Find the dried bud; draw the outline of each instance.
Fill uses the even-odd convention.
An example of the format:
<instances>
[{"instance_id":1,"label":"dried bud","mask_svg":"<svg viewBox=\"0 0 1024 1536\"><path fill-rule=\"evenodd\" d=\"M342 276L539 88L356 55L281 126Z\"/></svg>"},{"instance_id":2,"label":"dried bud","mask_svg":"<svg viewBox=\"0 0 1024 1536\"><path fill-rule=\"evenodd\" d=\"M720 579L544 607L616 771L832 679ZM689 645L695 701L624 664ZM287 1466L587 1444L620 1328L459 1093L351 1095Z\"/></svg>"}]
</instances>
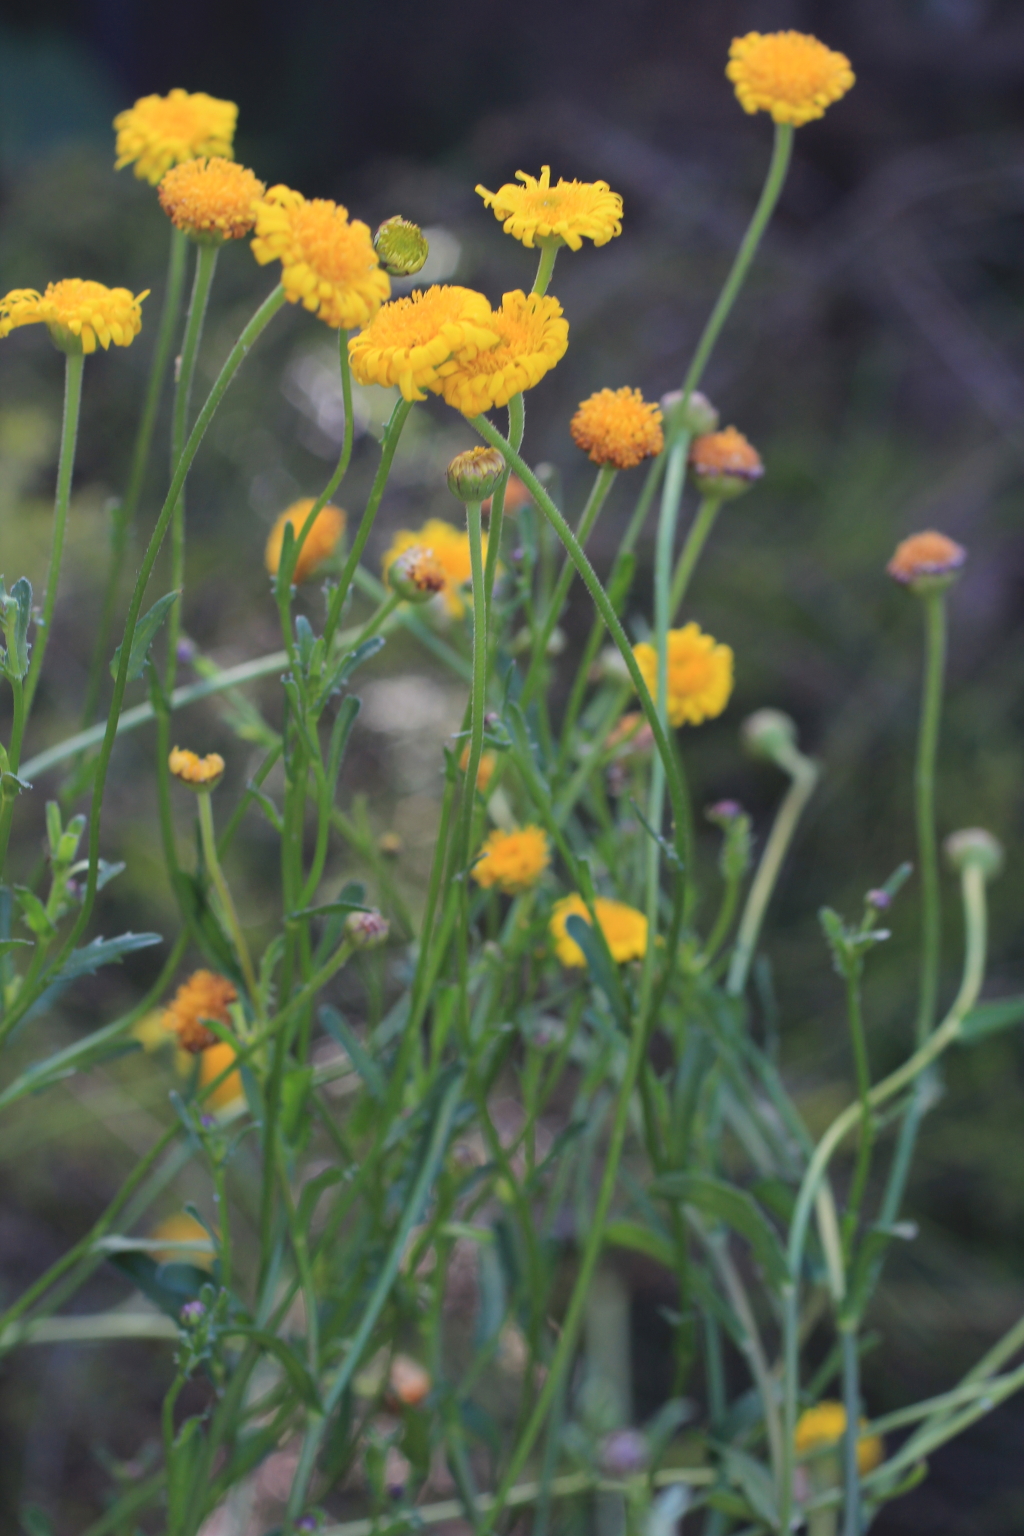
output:
<instances>
[{"instance_id":1,"label":"dried bud","mask_svg":"<svg viewBox=\"0 0 1024 1536\"><path fill-rule=\"evenodd\" d=\"M387 580L393 591L406 601L419 604L427 602L445 590L447 579L445 569L432 550L424 546L415 545L408 548L395 558L388 567Z\"/></svg>"},{"instance_id":2,"label":"dried bud","mask_svg":"<svg viewBox=\"0 0 1024 1536\"><path fill-rule=\"evenodd\" d=\"M225 771L225 760L215 752L201 758L193 751L174 747L168 756L168 766L171 774L188 787L197 792L211 791L217 787Z\"/></svg>"},{"instance_id":3,"label":"dried bud","mask_svg":"<svg viewBox=\"0 0 1024 1536\"><path fill-rule=\"evenodd\" d=\"M684 397L681 390L667 392L661 399L661 407L666 420L672 426L678 426L696 436L715 432L719 423L719 412L701 391L692 391L678 420L674 416Z\"/></svg>"},{"instance_id":4,"label":"dried bud","mask_svg":"<svg viewBox=\"0 0 1024 1536\"><path fill-rule=\"evenodd\" d=\"M752 756L775 762L779 760L780 755L789 755L797 745L797 729L794 721L780 710L762 709L748 717L741 727L741 740L744 747Z\"/></svg>"},{"instance_id":5,"label":"dried bud","mask_svg":"<svg viewBox=\"0 0 1024 1536\"><path fill-rule=\"evenodd\" d=\"M380 946L386 939L389 932L389 923L378 910L361 912L351 912L346 920L345 927L348 938L356 948L365 949Z\"/></svg>"},{"instance_id":6,"label":"dried bud","mask_svg":"<svg viewBox=\"0 0 1024 1536\"><path fill-rule=\"evenodd\" d=\"M993 835L981 828L970 828L953 833L945 840L944 849L947 859L954 870L961 872L972 866L979 868L986 882L996 878L1001 871L1005 860L1003 847Z\"/></svg>"},{"instance_id":7,"label":"dried bud","mask_svg":"<svg viewBox=\"0 0 1024 1536\"><path fill-rule=\"evenodd\" d=\"M731 426L723 430L695 437L690 449L689 461L697 487L703 495L731 499L750 489L764 474L763 464L757 451L735 427Z\"/></svg>"},{"instance_id":8,"label":"dried bud","mask_svg":"<svg viewBox=\"0 0 1024 1536\"><path fill-rule=\"evenodd\" d=\"M624 1479L644 1471L650 1459L650 1450L645 1437L640 1431L630 1428L620 1428L606 1435L600 1447L600 1464L602 1472L608 1477L614 1479Z\"/></svg>"},{"instance_id":9,"label":"dried bud","mask_svg":"<svg viewBox=\"0 0 1024 1536\"><path fill-rule=\"evenodd\" d=\"M480 503L491 496L505 471L505 460L496 448L478 446L457 455L448 465L447 478L449 488L456 497L465 503Z\"/></svg>"},{"instance_id":10,"label":"dried bud","mask_svg":"<svg viewBox=\"0 0 1024 1536\"><path fill-rule=\"evenodd\" d=\"M430 246L418 225L396 215L384 221L378 228L374 236L373 244L381 264L390 275L397 277L411 276L420 271L426 262Z\"/></svg>"},{"instance_id":11,"label":"dried bud","mask_svg":"<svg viewBox=\"0 0 1024 1536\"><path fill-rule=\"evenodd\" d=\"M933 530L927 530L900 542L886 569L892 578L918 595L939 591L950 585L967 559L967 552L962 546L946 536Z\"/></svg>"}]
</instances>

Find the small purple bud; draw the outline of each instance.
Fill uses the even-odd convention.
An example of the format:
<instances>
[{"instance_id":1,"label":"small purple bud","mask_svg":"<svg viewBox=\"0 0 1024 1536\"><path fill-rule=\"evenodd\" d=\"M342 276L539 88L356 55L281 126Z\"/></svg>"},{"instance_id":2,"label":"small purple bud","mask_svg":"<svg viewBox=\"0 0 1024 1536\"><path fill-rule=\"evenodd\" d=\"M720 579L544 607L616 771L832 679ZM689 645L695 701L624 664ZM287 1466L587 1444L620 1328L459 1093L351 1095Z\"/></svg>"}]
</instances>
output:
<instances>
[{"instance_id":1,"label":"small purple bud","mask_svg":"<svg viewBox=\"0 0 1024 1536\"><path fill-rule=\"evenodd\" d=\"M511 557L514 562L519 563L524 559L525 552L523 546L517 546L513 549Z\"/></svg>"},{"instance_id":2,"label":"small purple bud","mask_svg":"<svg viewBox=\"0 0 1024 1536\"><path fill-rule=\"evenodd\" d=\"M485 726L492 728L500 722L500 715L494 711L490 711L485 714L484 721Z\"/></svg>"},{"instance_id":3,"label":"small purple bud","mask_svg":"<svg viewBox=\"0 0 1024 1536\"><path fill-rule=\"evenodd\" d=\"M712 823L723 827L743 814L743 808L738 802L726 799L715 803L708 807L705 812L706 819Z\"/></svg>"},{"instance_id":4,"label":"small purple bud","mask_svg":"<svg viewBox=\"0 0 1024 1536\"><path fill-rule=\"evenodd\" d=\"M203 1114L200 1119L201 1126L205 1129L213 1129L219 1124L216 1116L209 1114Z\"/></svg>"},{"instance_id":5,"label":"small purple bud","mask_svg":"<svg viewBox=\"0 0 1024 1536\"><path fill-rule=\"evenodd\" d=\"M183 665L187 665L192 662L197 652L197 648L194 642L184 635L177 640L176 651L176 657L178 662Z\"/></svg>"},{"instance_id":6,"label":"small purple bud","mask_svg":"<svg viewBox=\"0 0 1024 1536\"><path fill-rule=\"evenodd\" d=\"M351 942L358 948L368 948L378 946L386 940L390 925L380 912L375 911L352 912L346 920L345 928Z\"/></svg>"},{"instance_id":7,"label":"small purple bud","mask_svg":"<svg viewBox=\"0 0 1024 1536\"><path fill-rule=\"evenodd\" d=\"M630 1428L622 1428L607 1435L602 1443L600 1455L601 1466L606 1475L613 1478L625 1478L644 1470L649 1460L649 1449L645 1437L637 1430Z\"/></svg>"},{"instance_id":8,"label":"small purple bud","mask_svg":"<svg viewBox=\"0 0 1024 1536\"><path fill-rule=\"evenodd\" d=\"M179 1315L182 1323L189 1326L197 1324L206 1314L206 1308L202 1301L193 1300L184 1304Z\"/></svg>"},{"instance_id":9,"label":"small purple bud","mask_svg":"<svg viewBox=\"0 0 1024 1536\"><path fill-rule=\"evenodd\" d=\"M886 910L892 903L892 897L885 889L872 889L867 893L866 898L867 904L877 910Z\"/></svg>"},{"instance_id":10,"label":"small purple bud","mask_svg":"<svg viewBox=\"0 0 1024 1536\"><path fill-rule=\"evenodd\" d=\"M295 1523L295 1527L296 1531L307 1532L315 1532L319 1527L319 1521L318 1517L312 1514L308 1514L299 1518Z\"/></svg>"},{"instance_id":11,"label":"small purple bud","mask_svg":"<svg viewBox=\"0 0 1024 1536\"><path fill-rule=\"evenodd\" d=\"M400 1483L393 1483L388 1485L388 1494L396 1502L402 1499L405 1493L405 1485Z\"/></svg>"}]
</instances>

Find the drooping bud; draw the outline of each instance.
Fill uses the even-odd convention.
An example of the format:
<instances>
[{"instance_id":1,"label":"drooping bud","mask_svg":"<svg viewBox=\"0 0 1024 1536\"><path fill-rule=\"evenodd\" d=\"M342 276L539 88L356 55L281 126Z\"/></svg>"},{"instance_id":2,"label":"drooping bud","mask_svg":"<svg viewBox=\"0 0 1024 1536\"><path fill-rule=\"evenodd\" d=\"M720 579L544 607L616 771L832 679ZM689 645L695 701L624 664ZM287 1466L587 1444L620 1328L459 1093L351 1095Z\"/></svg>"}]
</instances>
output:
<instances>
[{"instance_id":1,"label":"drooping bud","mask_svg":"<svg viewBox=\"0 0 1024 1536\"><path fill-rule=\"evenodd\" d=\"M741 730L741 741L744 747L752 756L776 762L780 755L789 755L797 745L797 728L793 719L781 711L766 708L757 711L744 721Z\"/></svg>"},{"instance_id":2,"label":"drooping bud","mask_svg":"<svg viewBox=\"0 0 1024 1536\"><path fill-rule=\"evenodd\" d=\"M396 277L404 277L413 275L422 269L429 253L429 244L418 225L397 215L384 221L378 228L373 239L374 248L382 265L389 274Z\"/></svg>"},{"instance_id":3,"label":"drooping bud","mask_svg":"<svg viewBox=\"0 0 1024 1536\"><path fill-rule=\"evenodd\" d=\"M345 922L345 931L351 943L358 949L366 949L379 946L387 939L390 924L378 910L350 913Z\"/></svg>"},{"instance_id":4,"label":"drooping bud","mask_svg":"<svg viewBox=\"0 0 1024 1536\"><path fill-rule=\"evenodd\" d=\"M681 390L667 392L661 399L661 406L665 419L673 426L678 426L696 436L715 432L720 421L719 412L701 391L692 391L678 421L674 416L684 398Z\"/></svg>"},{"instance_id":5,"label":"drooping bud","mask_svg":"<svg viewBox=\"0 0 1024 1536\"><path fill-rule=\"evenodd\" d=\"M456 497L465 503L479 503L491 497L505 470L505 462L500 452L494 448L478 446L457 455L448 465L447 478L449 488Z\"/></svg>"},{"instance_id":6,"label":"drooping bud","mask_svg":"<svg viewBox=\"0 0 1024 1536\"><path fill-rule=\"evenodd\" d=\"M892 578L919 596L942 590L951 584L966 561L967 553L963 547L948 537L934 530L927 530L901 541L886 568Z\"/></svg>"},{"instance_id":7,"label":"drooping bud","mask_svg":"<svg viewBox=\"0 0 1024 1536\"><path fill-rule=\"evenodd\" d=\"M394 592L406 601L417 604L428 602L435 596L444 591L447 580L445 569L432 550L425 546L415 545L405 550L393 560L388 569L387 576L388 582Z\"/></svg>"},{"instance_id":8,"label":"drooping bud","mask_svg":"<svg viewBox=\"0 0 1024 1536\"><path fill-rule=\"evenodd\" d=\"M725 429L697 436L690 447L689 461L696 486L703 495L731 499L750 489L764 474L764 468L758 452L734 426Z\"/></svg>"},{"instance_id":9,"label":"drooping bud","mask_svg":"<svg viewBox=\"0 0 1024 1536\"><path fill-rule=\"evenodd\" d=\"M979 868L986 882L990 881L999 875L1006 859L1001 843L985 829L969 828L952 833L944 842L944 850L947 860L955 871L961 872L973 865Z\"/></svg>"}]
</instances>

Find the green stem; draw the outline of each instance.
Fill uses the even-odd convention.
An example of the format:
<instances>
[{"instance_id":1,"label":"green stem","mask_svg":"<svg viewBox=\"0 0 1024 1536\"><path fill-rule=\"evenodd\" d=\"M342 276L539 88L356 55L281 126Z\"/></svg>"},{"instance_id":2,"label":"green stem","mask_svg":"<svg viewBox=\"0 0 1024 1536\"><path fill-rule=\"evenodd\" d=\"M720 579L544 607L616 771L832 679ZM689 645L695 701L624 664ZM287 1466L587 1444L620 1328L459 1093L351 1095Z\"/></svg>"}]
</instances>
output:
<instances>
[{"instance_id":1,"label":"green stem","mask_svg":"<svg viewBox=\"0 0 1024 1536\"><path fill-rule=\"evenodd\" d=\"M673 619L678 613L688 588L691 577L718 515L722 502L721 497L705 496L701 502L682 549L671 583L670 613Z\"/></svg>"},{"instance_id":2,"label":"green stem","mask_svg":"<svg viewBox=\"0 0 1024 1536\"><path fill-rule=\"evenodd\" d=\"M844 1255L848 1264L851 1255L860 1206L864 1196L870 1164L873 1140L873 1119L870 1102L870 1071L860 994L860 979L858 970L852 967L847 977L847 1011L854 1057L858 1094L861 1106L861 1134L858 1156L844 1220Z\"/></svg>"},{"instance_id":3,"label":"green stem","mask_svg":"<svg viewBox=\"0 0 1024 1536\"><path fill-rule=\"evenodd\" d=\"M843 1397L846 1415L846 1426L843 1444L844 1509L843 1536L861 1536L862 1530L858 1459L858 1444L860 1436L860 1402L859 1361L856 1328L844 1326L841 1330Z\"/></svg>"},{"instance_id":4,"label":"green stem","mask_svg":"<svg viewBox=\"0 0 1024 1536\"><path fill-rule=\"evenodd\" d=\"M260 997L255 973L248 947L231 894L222 870L218 854L212 814L211 793L202 790L198 795L198 814L204 862L220 901L223 916L245 979L251 1002L258 1018L261 1014Z\"/></svg>"},{"instance_id":5,"label":"green stem","mask_svg":"<svg viewBox=\"0 0 1024 1536\"><path fill-rule=\"evenodd\" d=\"M916 1028L916 1044L921 1044L934 1026L937 1003L941 934L941 911L935 814L935 769L940 724L946 653L945 593L938 591L924 594L925 642L924 677L915 774L915 809L922 890L922 917L919 1004Z\"/></svg>"},{"instance_id":6,"label":"green stem","mask_svg":"<svg viewBox=\"0 0 1024 1536\"><path fill-rule=\"evenodd\" d=\"M544 295L547 291L553 271L557 255L562 243L560 237L538 237L536 244L540 247L540 255L536 274L532 290L533 294Z\"/></svg>"},{"instance_id":7,"label":"green stem","mask_svg":"<svg viewBox=\"0 0 1024 1536\"><path fill-rule=\"evenodd\" d=\"M473 812L476 801L476 782L483 746L488 644L488 621L482 551L480 502L466 504L467 526L470 552L473 610L473 640L469 755L463 782L463 797L454 866L457 875L466 876L466 867L472 851L470 844Z\"/></svg>"}]
</instances>

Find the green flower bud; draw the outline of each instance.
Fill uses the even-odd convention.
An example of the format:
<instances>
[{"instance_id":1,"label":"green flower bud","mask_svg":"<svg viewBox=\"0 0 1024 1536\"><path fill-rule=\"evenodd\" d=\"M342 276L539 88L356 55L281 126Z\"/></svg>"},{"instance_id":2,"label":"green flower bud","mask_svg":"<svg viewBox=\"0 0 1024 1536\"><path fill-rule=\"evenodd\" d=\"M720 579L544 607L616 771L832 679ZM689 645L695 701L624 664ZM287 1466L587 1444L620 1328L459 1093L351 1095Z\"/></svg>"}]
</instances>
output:
<instances>
[{"instance_id":1,"label":"green flower bud","mask_svg":"<svg viewBox=\"0 0 1024 1536\"><path fill-rule=\"evenodd\" d=\"M362 949L376 947L385 942L389 932L389 923L378 910L351 912L345 921L345 931L351 943L357 948Z\"/></svg>"},{"instance_id":2,"label":"green flower bud","mask_svg":"<svg viewBox=\"0 0 1024 1536\"><path fill-rule=\"evenodd\" d=\"M406 601L419 604L427 602L445 589L447 578L445 569L433 551L428 547L416 545L405 550L393 560L388 569L387 580L393 591Z\"/></svg>"},{"instance_id":3,"label":"green flower bud","mask_svg":"<svg viewBox=\"0 0 1024 1536\"><path fill-rule=\"evenodd\" d=\"M419 226L397 215L383 221L374 235L373 244L382 265L389 274L396 277L404 277L413 275L422 269L429 253L429 245Z\"/></svg>"},{"instance_id":4,"label":"green flower bud","mask_svg":"<svg viewBox=\"0 0 1024 1536\"><path fill-rule=\"evenodd\" d=\"M979 868L986 882L996 878L1001 871L1005 860L1003 847L993 835L981 828L970 828L953 833L945 840L944 849L947 860L954 870L961 872L973 865Z\"/></svg>"},{"instance_id":5,"label":"green flower bud","mask_svg":"<svg viewBox=\"0 0 1024 1536\"><path fill-rule=\"evenodd\" d=\"M465 503L479 503L492 496L505 471L505 462L501 453L494 448L478 446L457 455L448 465L447 476L449 488L456 497Z\"/></svg>"},{"instance_id":6,"label":"green flower bud","mask_svg":"<svg viewBox=\"0 0 1024 1536\"><path fill-rule=\"evenodd\" d=\"M701 391L692 391L684 409L677 420L675 414L683 399L683 391L677 390L666 393L661 400L661 406L666 422L697 436L716 432L720 419L719 412Z\"/></svg>"},{"instance_id":7,"label":"green flower bud","mask_svg":"<svg viewBox=\"0 0 1024 1536\"><path fill-rule=\"evenodd\" d=\"M753 756L775 762L782 756L789 756L797 746L797 728L792 718L780 711L766 708L757 711L746 719L741 728L741 741L746 750Z\"/></svg>"}]
</instances>

